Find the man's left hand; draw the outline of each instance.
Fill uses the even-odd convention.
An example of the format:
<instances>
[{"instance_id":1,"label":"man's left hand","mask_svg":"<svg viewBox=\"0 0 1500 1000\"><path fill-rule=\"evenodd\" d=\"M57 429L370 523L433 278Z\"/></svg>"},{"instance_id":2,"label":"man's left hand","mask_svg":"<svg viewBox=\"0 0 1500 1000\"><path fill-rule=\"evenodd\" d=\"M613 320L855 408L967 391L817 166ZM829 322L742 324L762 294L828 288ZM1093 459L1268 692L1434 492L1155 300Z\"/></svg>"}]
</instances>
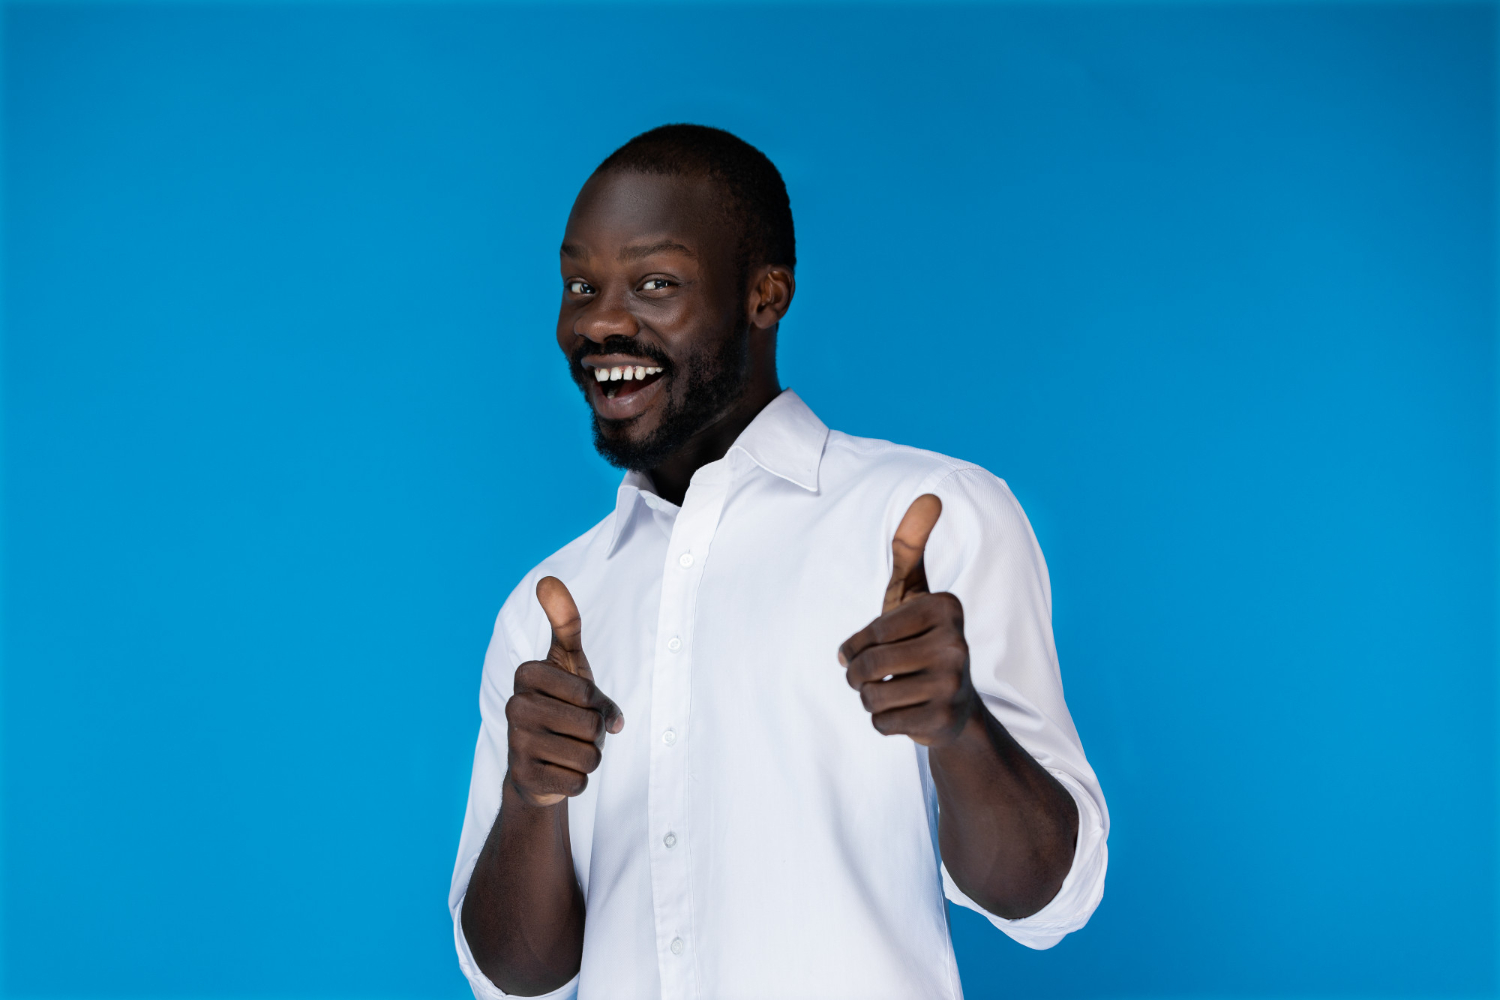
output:
<instances>
[{"instance_id":1,"label":"man's left hand","mask_svg":"<svg viewBox=\"0 0 1500 1000\"><path fill-rule=\"evenodd\" d=\"M962 604L952 593L929 593L924 564L925 545L943 509L939 498L926 493L913 502L897 529L892 543L893 569L881 615L842 644L838 655L850 686L857 690L876 730L885 735L903 734L924 745L938 747L952 743L983 708L971 682Z\"/></svg>"}]
</instances>

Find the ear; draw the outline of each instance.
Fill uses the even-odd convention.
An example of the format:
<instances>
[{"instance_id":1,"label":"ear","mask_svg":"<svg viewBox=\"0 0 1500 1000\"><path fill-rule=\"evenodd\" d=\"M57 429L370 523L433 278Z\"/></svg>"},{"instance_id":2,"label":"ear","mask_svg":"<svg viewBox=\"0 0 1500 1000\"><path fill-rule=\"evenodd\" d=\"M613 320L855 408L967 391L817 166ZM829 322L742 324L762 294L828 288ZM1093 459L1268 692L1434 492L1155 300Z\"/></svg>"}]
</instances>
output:
<instances>
[{"instance_id":1,"label":"ear","mask_svg":"<svg viewBox=\"0 0 1500 1000\"><path fill-rule=\"evenodd\" d=\"M780 265L764 265L752 273L749 293L749 317L753 326L763 330L776 326L789 309L795 290L795 278L791 269Z\"/></svg>"}]
</instances>

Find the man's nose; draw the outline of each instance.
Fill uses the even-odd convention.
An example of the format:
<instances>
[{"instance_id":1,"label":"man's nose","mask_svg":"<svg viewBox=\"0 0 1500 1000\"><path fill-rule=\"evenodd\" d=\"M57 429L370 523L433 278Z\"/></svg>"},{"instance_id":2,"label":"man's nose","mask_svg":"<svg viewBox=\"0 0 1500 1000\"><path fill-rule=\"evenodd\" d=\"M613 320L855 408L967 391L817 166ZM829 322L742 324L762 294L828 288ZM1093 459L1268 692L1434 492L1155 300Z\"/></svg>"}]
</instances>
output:
<instances>
[{"instance_id":1,"label":"man's nose","mask_svg":"<svg viewBox=\"0 0 1500 1000\"><path fill-rule=\"evenodd\" d=\"M627 308L624 295L619 293L603 293L579 316L574 325L575 332L598 344L612 336L634 337L639 331L639 324Z\"/></svg>"}]
</instances>

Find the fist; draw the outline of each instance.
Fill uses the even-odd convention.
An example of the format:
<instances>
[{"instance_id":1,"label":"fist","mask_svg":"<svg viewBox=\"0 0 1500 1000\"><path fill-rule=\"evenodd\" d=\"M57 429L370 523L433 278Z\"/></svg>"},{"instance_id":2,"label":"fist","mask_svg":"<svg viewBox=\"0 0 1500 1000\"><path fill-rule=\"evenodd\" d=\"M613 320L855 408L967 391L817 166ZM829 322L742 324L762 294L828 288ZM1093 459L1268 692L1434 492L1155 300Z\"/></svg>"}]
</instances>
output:
<instances>
[{"instance_id":1,"label":"fist","mask_svg":"<svg viewBox=\"0 0 1500 1000\"><path fill-rule=\"evenodd\" d=\"M508 781L523 800L534 806L550 806L582 792L601 760L606 733L618 733L624 727L621 709L598 689L581 646L581 621L577 606L563 582L551 576L538 581L537 596L552 628L552 639L545 660L523 662L516 670L513 695L505 706L508 725Z\"/></svg>"},{"instance_id":2,"label":"fist","mask_svg":"<svg viewBox=\"0 0 1500 1000\"><path fill-rule=\"evenodd\" d=\"M935 747L948 745L957 738L980 704L969 677L969 649L964 636L962 603L951 593L929 593L925 572L924 548L942 510L941 500L927 493L914 502L898 526L892 543L893 571L880 616L841 645L838 656L850 686L858 691L875 729L885 735L907 735L920 744Z\"/></svg>"}]
</instances>

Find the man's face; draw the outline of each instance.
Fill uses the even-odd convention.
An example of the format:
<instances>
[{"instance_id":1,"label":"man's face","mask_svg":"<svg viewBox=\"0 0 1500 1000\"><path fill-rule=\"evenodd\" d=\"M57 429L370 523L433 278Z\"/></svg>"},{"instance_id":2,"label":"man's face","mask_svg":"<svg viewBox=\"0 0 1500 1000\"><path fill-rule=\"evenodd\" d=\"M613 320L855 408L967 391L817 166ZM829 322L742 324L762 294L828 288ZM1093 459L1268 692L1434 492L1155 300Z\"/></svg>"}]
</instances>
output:
<instances>
[{"instance_id":1,"label":"man's face","mask_svg":"<svg viewBox=\"0 0 1500 1000\"><path fill-rule=\"evenodd\" d=\"M748 379L748 319L734 257L736 235L717 206L722 192L708 179L625 173L594 175L581 190L568 220L561 252L563 291L557 330L558 341L593 410L596 448L615 465L640 471L658 465L698 431L721 417L743 393Z\"/></svg>"}]
</instances>

